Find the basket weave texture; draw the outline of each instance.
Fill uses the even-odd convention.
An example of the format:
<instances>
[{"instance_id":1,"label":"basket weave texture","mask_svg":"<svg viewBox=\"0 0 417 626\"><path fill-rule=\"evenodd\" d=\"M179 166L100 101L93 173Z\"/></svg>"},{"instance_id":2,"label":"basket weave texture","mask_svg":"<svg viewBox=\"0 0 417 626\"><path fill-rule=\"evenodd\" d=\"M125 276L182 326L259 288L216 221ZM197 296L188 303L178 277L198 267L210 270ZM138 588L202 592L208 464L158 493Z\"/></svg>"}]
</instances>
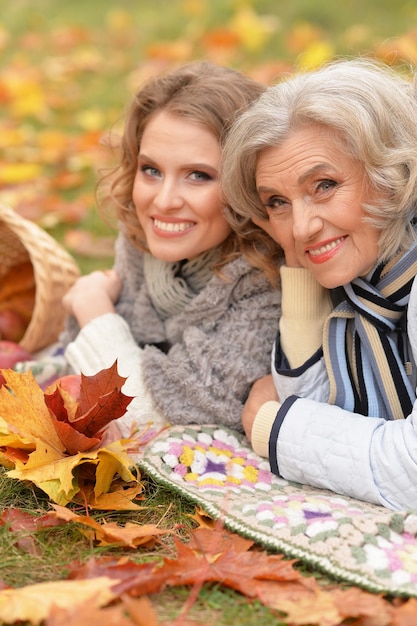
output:
<instances>
[{"instance_id":1,"label":"basket weave texture","mask_svg":"<svg viewBox=\"0 0 417 626\"><path fill-rule=\"evenodd\" d=\"M64 327L67 314L62 305L62 298L80 274L80 270L72 256L52 237L36 224L22 217L7 205L0 203L0 282L11 267L29 261L33 268L35 283L35 302L30 322L20 343L27 350L33 353L55 342Z\"/></svg>"}]
</instances>

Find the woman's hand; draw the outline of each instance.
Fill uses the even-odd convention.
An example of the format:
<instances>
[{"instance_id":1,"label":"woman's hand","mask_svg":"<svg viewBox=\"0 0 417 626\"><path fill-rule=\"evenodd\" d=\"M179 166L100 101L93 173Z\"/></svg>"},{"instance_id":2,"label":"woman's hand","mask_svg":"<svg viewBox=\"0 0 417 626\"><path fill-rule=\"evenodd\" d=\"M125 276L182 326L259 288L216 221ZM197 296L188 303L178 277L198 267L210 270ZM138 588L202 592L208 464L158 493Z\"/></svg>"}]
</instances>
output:
<instances>
[{"instance_id":1,"label":"woman's hand","mask_svg":"<svg viewBox=\"0 0 417 626\"><path fill-rule=\"evenodd\" d=\"M251 440L252 428L257 413L263 404L272 400L279 401L272 378L272 375L267 375L257 381L253 384L247 400L242 411L242 422L245 433L250 442Z\"/></svg>"},{"instance_id":2,"label":"woman's hand","mask_svg":"<svg viewBox=\"0 0 417 626\"><path fill-rule=\"evenodd\" d=\"M63 298L63 305L67 312L75 316L81 328L97 317L106 313L111 313L115 311L114 306L120 295L122 284L118 274L113 270L106 270L104 271L95 271L90 274L80 277L69 290Z\"/></svg>"}]
</instances>

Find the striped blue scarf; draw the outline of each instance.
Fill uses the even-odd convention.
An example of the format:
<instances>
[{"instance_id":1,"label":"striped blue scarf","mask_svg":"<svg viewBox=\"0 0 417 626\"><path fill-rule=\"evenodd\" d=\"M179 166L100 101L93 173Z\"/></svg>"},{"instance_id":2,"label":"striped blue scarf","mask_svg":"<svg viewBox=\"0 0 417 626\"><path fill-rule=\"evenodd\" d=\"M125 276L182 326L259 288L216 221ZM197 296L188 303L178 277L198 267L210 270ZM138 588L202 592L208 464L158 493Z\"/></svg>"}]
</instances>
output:
<instances>
[{"instance_id":1,"label":"striped blue scarf","mask_svg":"<svg viewBox=\"0 0 417 626\"><path fill-rule=\"evenodd\" d=\"M330 393L329 402L353 412L388 419L404 418L410 413L415 397L415 392L407 376L407 366L402 361L393 333L404 320L412 284L417 272L417 241L406 252L402 252L389 262L376 268L369 279L357 278L343 287L346 300L339 304L325 322L323 350L330 383Z\"/></svg>"}]
</instances>

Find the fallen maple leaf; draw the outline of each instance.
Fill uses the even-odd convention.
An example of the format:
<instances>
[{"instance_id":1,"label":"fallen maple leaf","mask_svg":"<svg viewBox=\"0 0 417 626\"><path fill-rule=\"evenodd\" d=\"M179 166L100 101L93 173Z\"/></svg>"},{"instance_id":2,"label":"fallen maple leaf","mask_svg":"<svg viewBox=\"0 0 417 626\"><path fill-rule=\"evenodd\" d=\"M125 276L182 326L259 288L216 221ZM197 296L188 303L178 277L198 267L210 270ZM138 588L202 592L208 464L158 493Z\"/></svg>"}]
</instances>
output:
<instances>
[{"instance_id":1,"label":"fallen maple leaf","mask_svg":"<svg viewBox=\"0 0 417 626\"><path fill-rule=\"evenodd\" d=\"M257 597L256 582L263 581L290 582L304 584L305 580L299 572L294 569L291 561L286 561L282 555L269 555L264 551L250 550L254 542L227 531L197 529L192 534L191 542L187 545L176 539L175 544L177 555L174 559L164 558L162 563L149 563L137 564L125 561L121 563L110 559L93 559L80 567L73 565L71 578L76 579L95 576L106 576L120 580L114 591L121 595L125 593L135 596L146 595L160 591L167 586L193 585L208 582L218 582L236 590L251 598Z\"/></svg>"},{"instance_id":2,"label":"fallen maple leaf","mask_svg":"<svg viewBox=\"0 0 417 626\"><path fill-rule=\"evenodd\" d=\"M127 483L139 483L139 475L134 475L130 469L136 465L127 451L131 442L128 438L101 445L104 430L109 422L124 414L131 399L120 391L125 379L117 374L117 362L111 367L89 377L81 375L75 398L59 380L43 392L31 372L17 373L11 370L1 370L6 382L0 389L0 462L9 468L8 477L31 481L48 494L53 501L63 505L73 500L79 492L87 493L86 485L93 484L95 488L89 492L94 505L98 504L101 496L111 491L114 479L118 476ZM113 503L115 508L136 508L128 505L126 494L120 499L120 489ZM131 490L132 498L139 492Z\"/></svg>"},{"instance_id":3,"label":"fallen maple leaf","mask_svg":"<svg viewBox=\"0 0 417 626\"><path fill-rule=\"evenodd\" d=\"M147 545L155 543L156 537L171 533L171 531L162 529L153 524L140 525L129 522L123 527L113 522L101 524L89 516L81 516L64 507L53 505L56 518L68 522L75 522L87 528L86 534L94 539L100 546L107 545L116 545L135 548L141 545Z\"/></svg>"}]
</instances>

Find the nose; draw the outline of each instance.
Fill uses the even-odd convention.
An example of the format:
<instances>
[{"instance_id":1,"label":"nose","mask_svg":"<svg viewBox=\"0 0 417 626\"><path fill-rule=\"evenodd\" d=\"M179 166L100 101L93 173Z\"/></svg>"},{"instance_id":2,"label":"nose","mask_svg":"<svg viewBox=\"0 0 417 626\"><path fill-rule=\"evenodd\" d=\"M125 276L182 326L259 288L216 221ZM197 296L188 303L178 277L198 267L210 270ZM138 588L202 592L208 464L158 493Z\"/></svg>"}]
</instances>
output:
<instances>
[{"instance_id":1,"label":"nose","mask_svg":"<svg viewBox=\"0 0 417 626\"><path fill-rule=\"evenodd\" d=\"M320 215L318 207L308 198L303 198L298 198L292 203L293 225L293 236L296 241L306 242L310 240L323 229L323 221Z\"/></svg>"},{"instance_id":2,"label":"nose","mask_svg":"<svg viewBox=\"0 0 417 626\"><path fill-rule=\"evenodd\" d=\"M154 204L156 208L162 211L168 211L181 208L184 204L184 200L182 196L180 188L177 183L177 182L168 178L163 178L159 184L154 197Z\"/></svg>"}]
</instances>

